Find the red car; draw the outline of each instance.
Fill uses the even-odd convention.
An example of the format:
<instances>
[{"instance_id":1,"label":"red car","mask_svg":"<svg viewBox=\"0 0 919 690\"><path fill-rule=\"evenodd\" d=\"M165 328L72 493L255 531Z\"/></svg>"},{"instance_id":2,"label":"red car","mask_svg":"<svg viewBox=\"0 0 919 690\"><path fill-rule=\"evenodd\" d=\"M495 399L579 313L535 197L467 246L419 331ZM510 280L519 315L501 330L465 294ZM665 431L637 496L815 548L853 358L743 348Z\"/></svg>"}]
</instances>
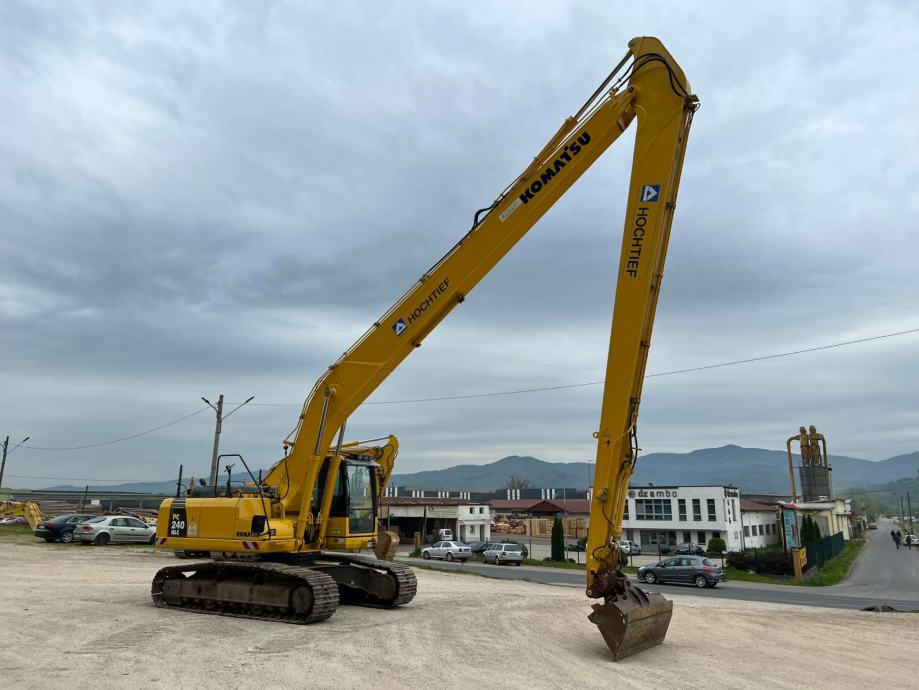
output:
<instances>
[{"instance_id":1,"label":"red car","mask_svg":"<svg viewBox=\"0 0 919 690\"><path fill-rule=\"evenodd\" d=\"M877 528L878 528L876 523L869 523L868 525L868 529L871 530L877 530Z\"/></svg>"}]
</instances>

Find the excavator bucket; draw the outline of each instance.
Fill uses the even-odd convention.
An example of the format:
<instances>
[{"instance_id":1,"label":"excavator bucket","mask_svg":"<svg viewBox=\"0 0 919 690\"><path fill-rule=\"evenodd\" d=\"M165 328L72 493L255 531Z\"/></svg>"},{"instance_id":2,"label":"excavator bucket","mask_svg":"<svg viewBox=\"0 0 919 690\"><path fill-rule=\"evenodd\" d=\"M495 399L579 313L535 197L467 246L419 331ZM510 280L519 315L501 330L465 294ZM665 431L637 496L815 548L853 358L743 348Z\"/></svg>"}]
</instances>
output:
<instances>
[{"instance_id":1,"label":"excavator bucket","mask_svg":"<svg viewBox=\"0 0 919 690\"><path fill-rule=\"evenodd\" d=\"M381 560L393 560L395 556L397 548L400 543L400 538L396 533L389 531L379 531L376 542L374 545L374 553L377 558Z\"/></svg>"},{"instance_id":2,"label":"excavator bucket","mask_svg":"<svg viewBox=\"0 0 919 690\"><path fill-rule=\"evenodd\" d=\"M601 604L593 604L593 611L588 617L590 621L597 625L613 656L615 662L641 651L662 643L666 635L672 615L673 603L657 593L648 593L636 587L628 586L623 597Z\"/></svg>"}]
</instances>

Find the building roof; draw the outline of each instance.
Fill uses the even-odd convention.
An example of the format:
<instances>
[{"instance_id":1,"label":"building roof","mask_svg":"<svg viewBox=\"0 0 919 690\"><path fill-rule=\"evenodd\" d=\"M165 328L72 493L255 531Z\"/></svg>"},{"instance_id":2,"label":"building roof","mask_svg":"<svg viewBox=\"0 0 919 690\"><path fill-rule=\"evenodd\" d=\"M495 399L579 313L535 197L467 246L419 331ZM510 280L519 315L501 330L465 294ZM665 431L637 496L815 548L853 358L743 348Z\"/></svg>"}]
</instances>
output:
<instances>
[{"instance_id":1,"label":"building roof","mask_svg":"<svg viewBox=\"0 0 919 690\"><path fill-rule=\"evenodd\" d=\"M470 505L482 505L483 503L468 499L448 498L426 498L404 497L382 497L382 505L395 506L447 506Z\"/></svg>"},{"instance_id":2,"label":"building roof","mask_svg":"<svg viewBox=\"0 0 919 690\"><path fill-rule=\"evenodd\" d=\"M535 505L541 503L543 499L528 499L502 500L497 499L489 501L492 510L522 510L527 511Z\"/></svg>"},{"instance_id":3,"label":"building roof","mask_svg":"<svg viewBox=\"0 0 919 690\"><path fill-rule=\"evenodd\" d=\"M775 512L777 509L777 505L764 503L762 502L745 499L741 499L740 506L741 511L749 512L754 511L764 511Z\"/></svg>"},{"instance_id":4,"label":"building roof","mask_svg":"<svg viewBox=\"0 0 919 690\"><path fill-rule=\"evenodd\" d=\"M491 500L490 504L493 511L521 511L539 513L563 513L588 514L590 510L590 501L586 499L530 499L508 500Z\"/></svg>"}]
</instances>

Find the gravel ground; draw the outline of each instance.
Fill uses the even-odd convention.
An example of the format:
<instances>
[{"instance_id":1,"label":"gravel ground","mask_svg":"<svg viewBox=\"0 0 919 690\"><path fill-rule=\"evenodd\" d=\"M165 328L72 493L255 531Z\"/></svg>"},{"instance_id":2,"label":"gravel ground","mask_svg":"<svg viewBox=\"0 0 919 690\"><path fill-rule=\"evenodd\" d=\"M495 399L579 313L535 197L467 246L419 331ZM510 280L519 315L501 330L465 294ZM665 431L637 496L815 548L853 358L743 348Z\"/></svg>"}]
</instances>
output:
<instances>
[{"instance_id":1,"label":"gravel ground","mask_svg":"<svg viewBox=\"0 0 919 690\"><path fill-rule=\"evenodd\" d=\"M685 597L679 599L665 644L614 664L597 630L587 619L588 601L579 590L418 570L419 594L411 604L395 611L342 606L327 623L305 627L161 610L150 603L149 582L156 568L176 563L171 555L155 554L148 548L103 548L0 543L0 677L8 688L171 687L449 688L485 685L504 688L618 687L633 688L689 687L776 688L914 688L914 671L907 661L919 644L919 618L912 614L882 614Z\"/></svg>"}]
</instances>

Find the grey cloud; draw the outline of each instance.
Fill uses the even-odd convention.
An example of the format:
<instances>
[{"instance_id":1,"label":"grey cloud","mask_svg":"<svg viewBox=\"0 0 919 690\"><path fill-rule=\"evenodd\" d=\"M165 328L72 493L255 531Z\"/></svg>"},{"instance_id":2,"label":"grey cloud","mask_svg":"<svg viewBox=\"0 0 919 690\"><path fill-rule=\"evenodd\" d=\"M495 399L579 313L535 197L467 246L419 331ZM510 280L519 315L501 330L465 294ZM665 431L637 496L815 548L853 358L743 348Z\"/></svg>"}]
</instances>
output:
<instances>
[{"instance_id":1,"label":"grey cloud","mask_svg":"<svg viewBox=\"0 0 919 690\"><path fill-rule=\"evenodd\" d=\"M201 394L297 403L318 374L468 229L474 210L490 203L621 56L633 34L659 34L685 69L703 102L691 136L649 370L657 372L908 328L917 298L913 217L919 208L914 126L917 9L896 3L689 7L677 2L636 9L573 2L520 6L244 4L40 5L9 2L0 7L0 70L9 86L0 97L0 223L5 261L0 290L5 424L32 435L36 446L74 445L144 429L193 411ZM626 135L379 390L371 401L489 392L602 379L631 153ZM644 450L684 450L729 442L776 447L799 423L818 423L840 453L878 458L914 450L919 443L910 416L913 339L873 344L772 363L648 380L641 419ZM400 434L404 472L522 453L559 461L589 458L599 411L600 387L513 397L361 408L348 427L356 435ZM20 450L15 474L166 477L182 459L206 466L211 434L209 415L129 443L70 454ZM295 407L251 407L228 423L225 443L270 463L298 413Z\"/></svg>"}]
</instances>

